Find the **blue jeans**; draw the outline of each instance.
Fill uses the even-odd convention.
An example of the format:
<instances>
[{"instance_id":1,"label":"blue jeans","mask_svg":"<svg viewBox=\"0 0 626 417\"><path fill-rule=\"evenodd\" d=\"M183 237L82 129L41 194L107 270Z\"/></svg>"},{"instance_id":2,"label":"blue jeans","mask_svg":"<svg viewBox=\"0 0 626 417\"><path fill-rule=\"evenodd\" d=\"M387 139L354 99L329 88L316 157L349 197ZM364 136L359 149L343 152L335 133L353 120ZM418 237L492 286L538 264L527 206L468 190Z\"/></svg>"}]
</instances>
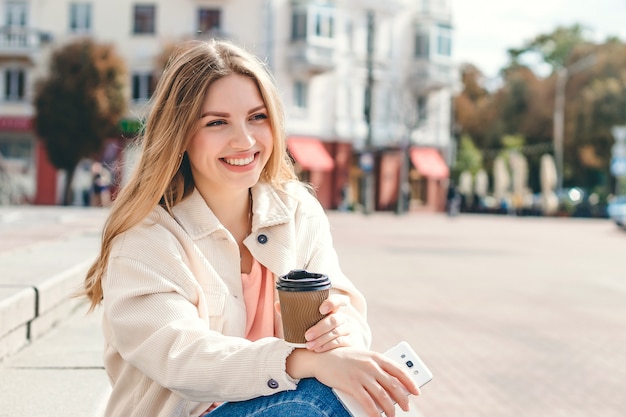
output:
<instances>
[{"instance_id":1,"label":"blue jeans","mask_svg":"<svg viewBox=\"0 0 626 417\"><path fill-rule=\"evenodd\" d=\"M284 391L268 396L259 397L249 400L238 402L226 402L204 416L210 417L263 417L284 416L313 417L351 417L330 388L313 378L301 379L296 390Z\"/></svg>"}]
</instances>

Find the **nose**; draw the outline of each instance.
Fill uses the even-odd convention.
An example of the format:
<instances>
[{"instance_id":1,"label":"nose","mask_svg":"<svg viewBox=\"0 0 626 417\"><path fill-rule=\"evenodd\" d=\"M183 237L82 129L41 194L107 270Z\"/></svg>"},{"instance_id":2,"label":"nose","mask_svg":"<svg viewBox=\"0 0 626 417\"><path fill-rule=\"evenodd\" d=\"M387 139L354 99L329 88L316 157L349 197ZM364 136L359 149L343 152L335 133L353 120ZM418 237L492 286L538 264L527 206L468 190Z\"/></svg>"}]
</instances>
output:
<instances>
[{"instance_id":1,"label":"nose","mask_svg":"<svg viewBox=\"0 0 626 417\"><path fill-rule=\"evenodd\" d=\"M235 149L239 149L246 150L252 147L256 142L256 141L249 127L245 124L241 124L236 127L231 138L231 146Z\"/></svg>"}]
</instances>

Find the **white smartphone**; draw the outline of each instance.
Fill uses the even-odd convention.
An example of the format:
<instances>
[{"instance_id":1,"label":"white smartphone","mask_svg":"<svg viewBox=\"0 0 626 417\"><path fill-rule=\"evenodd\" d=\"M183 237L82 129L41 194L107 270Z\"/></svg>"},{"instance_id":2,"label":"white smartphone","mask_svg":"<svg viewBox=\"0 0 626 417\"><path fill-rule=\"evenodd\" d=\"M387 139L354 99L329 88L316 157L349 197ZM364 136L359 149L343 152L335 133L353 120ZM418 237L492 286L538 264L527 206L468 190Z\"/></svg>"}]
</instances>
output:
<instances>
[{"instance_id":1,"label":"white smartphone","mask_svg":"<svg viewBox=\"0 0 626 417\"><path fill-rule=\"evenodd\" d=\"M432 373L417 354L406 341L402 341L382 354L397 362L409 372L416 384L421 387L433 379ZM345 407L353 417L364 417L368 415L360 404L351 395L338 390L332 389ZM396 405L396 415L401 416L405 413L400 407ZM382 413L382 410L378 410Z\"/></svg>"}]
</instances>

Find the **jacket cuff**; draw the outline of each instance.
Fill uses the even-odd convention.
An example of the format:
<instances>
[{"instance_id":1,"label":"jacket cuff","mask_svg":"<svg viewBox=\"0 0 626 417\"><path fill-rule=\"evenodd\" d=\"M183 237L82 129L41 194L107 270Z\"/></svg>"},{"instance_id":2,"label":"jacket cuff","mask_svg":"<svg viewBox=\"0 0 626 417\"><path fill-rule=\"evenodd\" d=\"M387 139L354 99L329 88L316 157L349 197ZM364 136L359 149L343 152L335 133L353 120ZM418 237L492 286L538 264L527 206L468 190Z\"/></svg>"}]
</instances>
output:
<instances>
[{"instance_id":1,"label":"jacket cuff","mask_svg":"<svg viewBox=\"0 0 626 417\"><path fill-rule=\"evenodd\" d=\"M266 354L262 361L265 366L257 368L259 370L258 379L259 383L262 388L262 395L271 395L280 391L295 390L299 381L298 379L291 378L286 371L286 359L292 352L294 348L286 344L283 339L271 338L257 340L257 342L268 342L264 349Z\"/></svg>"}]
</instances>

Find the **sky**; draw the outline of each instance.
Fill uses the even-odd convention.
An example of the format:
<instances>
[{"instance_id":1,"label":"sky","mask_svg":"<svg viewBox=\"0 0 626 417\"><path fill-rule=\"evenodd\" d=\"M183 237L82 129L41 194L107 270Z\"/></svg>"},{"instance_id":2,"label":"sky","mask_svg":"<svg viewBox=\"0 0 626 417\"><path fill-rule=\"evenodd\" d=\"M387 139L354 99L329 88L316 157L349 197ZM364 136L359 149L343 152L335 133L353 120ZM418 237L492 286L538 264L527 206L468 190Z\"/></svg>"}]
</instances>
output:
<instances>
[{"instance_id":1,"label":"sky","mask_svg":"<svg viewBox=\"0 0 626 417\"><path fill-rule=\"evenodd\" d=\"M496 77L499 71L507 62L507 48L518 47L539 34L552 32L557 26L570 26L578 22L589 29L591 37L600 42L605 40L607 36L612 35L626 41L626 0L452 0L452 14L454 30L453 57L457 63L469 62L475 65L489 78Z\"/></svg>"}]
</instances>

